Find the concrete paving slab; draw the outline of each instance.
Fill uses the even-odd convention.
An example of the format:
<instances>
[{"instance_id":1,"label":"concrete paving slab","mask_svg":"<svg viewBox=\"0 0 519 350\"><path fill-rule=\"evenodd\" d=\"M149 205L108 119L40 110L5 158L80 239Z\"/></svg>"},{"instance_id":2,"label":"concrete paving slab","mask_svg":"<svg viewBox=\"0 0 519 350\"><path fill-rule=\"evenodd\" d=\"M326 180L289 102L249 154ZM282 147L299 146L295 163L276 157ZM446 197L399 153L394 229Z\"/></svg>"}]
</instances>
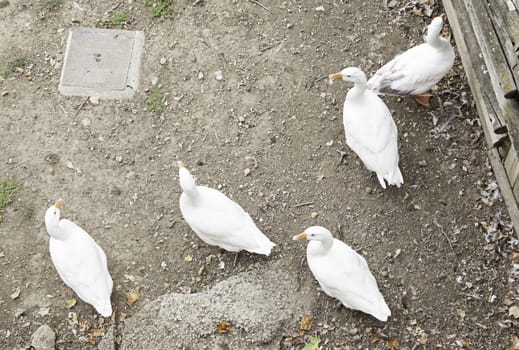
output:
<instances>
[{"instance_id":1,"label":"concrete paving slab","mask_svg":"<svg viewBox=\"0 0 519 350\"><path fill-rule=\"evenodd\" d=\"M144 33L139 31L131 31L76 27L69 30L65 57L59 87L60 94L72 96L95 96L104 98L115 99L129 98L134 94L138 86L140 62L144 44Z\"/></svg>"}]
</instances>

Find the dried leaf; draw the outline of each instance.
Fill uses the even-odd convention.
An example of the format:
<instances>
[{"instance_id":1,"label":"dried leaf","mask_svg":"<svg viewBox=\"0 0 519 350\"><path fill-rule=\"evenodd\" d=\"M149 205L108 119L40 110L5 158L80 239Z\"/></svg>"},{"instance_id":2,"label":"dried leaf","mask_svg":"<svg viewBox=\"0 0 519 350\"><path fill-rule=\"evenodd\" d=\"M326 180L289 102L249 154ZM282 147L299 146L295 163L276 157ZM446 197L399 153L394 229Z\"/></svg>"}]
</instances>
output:
<instances>
[{"instance_id":1,"label":"dried leaf","mask_svg":"<svg viewBox=\"0 0 519 350\"><path fill-rule=\"evenodd\" d=\"M141 298L141 293L139 292L139 288L137 288L127 293L127 304L130 306L134 304L135 302Z\"/></svg>"},{"instance_id":2,"label":"dried leaf","mask_svg":"<svg viewBox=\"0 0 519 350\"><path fill-rule=\"evenodd\" d=\"M319 213L317 212L312 212L311 215L312 218L314 219L318 217L319 215Z\"/></svg>"},{"instance_id":3,"label":"dried leaf","mask_svg":"<svg viewBox=\"0 0 519 350\"><path fill-rule=\"evenodd\" d=\"M424 332L420 335L419 341L422 345L426 345L428 341L428 334Z\"/></svg>"},{"instance_id":4,"label":"dried leaf","mask_svg":"<svg viewBox=\"0 0 519 350\"><path fill-rule=\"evenodd\" d=\"M519 319L519 307L516 305L509 307L509 311L508 315L511 316L512 316L517 319L518 317Z\"/></svg>"},{"instance_id":5,"label":"dried leaf","mask_svg":"<svg viewBox=\"0 0 519 350\"><path fill-rule=\"evenodd\" d=\"M309 342L304 346L303 350L319 350L319 344L321 340L319 336L310 336L309 338Z\"/></svg>"},{"instance_id":6,"label":"dried leaf","mask_svg":"<svg viewBox=\"0 0 519 350\"><path fill-rule=\"evenodd\" d=\"M218 324L216 328L217 328L217 332L221 334L229 332L230 330L231 323L228 321L224 320L219 323Z\"/></svg>"},{"instance_id":7,"label":"dried leaf","mask_svg":"<svg viewBox=\"0 0 519 350\"><path fill-rule=\"evenodd\" d=\"M519 262L519 253L515 252L513 252L511 258L512 262L515 263Z\"/></svg>"},{"instance_id":8,"label":"dried leaf","mask_svg":"<svg viewBox=\"0 0 519 350\"><path fill-rule=\"evenodd\" d=\"M78 325L78 323L77 314L74 312L69 312L68 315L68 320L69 324L73 327L77 325Z\"/></svg>"},{"instance_id":9,"label":"dried leaf","mask_svg":"<svg viewBox=\"0 0 519 350\"><path fill-rule=\"evenodd\" d=\"M66 167L70 169L74 169L73 163L70 161L66 161Z\"/></svg>"},{"instance_id":10,"label":"dried leaf","mask_svg":"<svg viewBox=\"0 0 519 350\"><path fill-rule=\"evenodd\" d=\"M312 320L309 315L304 314L301 320L300 326L300 330L305 331L310 331L312 328Z\"/></svg>"},{"instance_id":11,"label":"dried leaf","mask_svg":"<svg viewBox=\"0 0 519 350\"><path fill-rule=\"evenodd\" d=\"M201 276L205 275L206 274L206 270L205 265L202 265L198 271L198 275Z\"/></svg>"},{"instance_id":12,"label":"dried leaf","mask_svg":"<svg viewBox=\"0 0 519 350\"><path fill-rule=\"evenodd\" d=\"M95 337L100 337L104 336L104 332L100 329L98 328L94 328L93 333L92 331L92 336Z\"/></svg>"},{"instance_id":13,"label":"dried leaf","mask_svg":"<svg viewBox=\"0 0 519 350\"><path fill-rule=\"evenodd\" d=\"M125 279L126 279L133 282L133 280L134 282L136 278L132 275L126 274L124 274Z\"/></svg>"},{"instance_id":14,"label":"dried leaf","mask_svg":"<svg viewBox=\"0 0 519 350\"><path fill-rule=\"evenodd\" d=\"M475 350L475 349L471 344L464 340L461 340L461 342L463 346L464 349L471 350Z\"/></svg>"},{"instance_id":15,"label":"dried leaf","mask_svg":"<svg viewBox=\"0 0 519 350\"><path fill-rule=\"evenodd\" d=\"M193 259L191 255L186 255L188 256L185 256L184 260L187 262L191 262Z\"/></svg>"},{"instance_id":16,"label":"dried leaf","mask_svg":"<svg viewBox=\"0 0 519 350\"><path fill-rule=\"evenodd\" d=\"M119 320L120 322L125 320L125 319L127 316L127 314L123 312L120 312Z\"/></svg>"},{"instance_id":17,"label":"dried leaf","mask_svg":"<svg viewBox=\"0 0 519 350\"><path fill-rule=\"evenodd\" d=\"M517 336L513 335L512 334L511 344L509 350L519 350L519 338Z\"/></svg>"},{"instance_id":18,"label":"dried leaf","mask_svg":"<svg viewBox=\"0 0 519 350\"><path fill-rule=\"evenodd\" d=\"M459 318L460 317L462 319L466 318L465 317L465 311L461 309L457 309L456 312Z\"/></svg>"},{"instance_id":19,"label":"dried leaf","mask_svg":"<svg viewBox=\"0 0 519 350\"><path fill-rule=\"evenodd\" d=\"M69 299L65 300L65 307L68 309L70 309L76 305L77 301L76 299L72 298L73 299Z\"/></svg>"},{"instance_id":20,"label":"dried leaf","mask_svg":"<svg viewBox=\"0 0 519 350\"><path fill-rule=\"evenodd\" d=\"M386 349L393 350L398 350L399 348L399 341L397 337L395 336L391 337L390 337L386 344Z\"/></svg>"}]
</instances>

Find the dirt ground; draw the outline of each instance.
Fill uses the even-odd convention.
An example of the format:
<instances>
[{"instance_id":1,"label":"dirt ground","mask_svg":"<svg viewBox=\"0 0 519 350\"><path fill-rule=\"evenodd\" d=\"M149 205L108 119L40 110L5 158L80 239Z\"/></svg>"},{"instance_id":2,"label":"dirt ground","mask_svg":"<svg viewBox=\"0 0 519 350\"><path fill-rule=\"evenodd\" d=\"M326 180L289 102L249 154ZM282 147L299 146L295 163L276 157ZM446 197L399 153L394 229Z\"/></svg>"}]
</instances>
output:
<instances>
[{"instance_id":1,"label":"dirt ground","mask_svg":"<svg viewBox=\"0 0 519 350\"><path fill-rule=\"evenodd\" d=\"M153 18L143 2L93 1L13 1L0 11L0 63L25 57L24 71L0 82L0 127L0 179L15 179L23 188L0 222L0 344L2 349L28 348L31 335L41 324L48 324L57 334L57 349L90 349L110 323L108 319L103 324L92 307L80 301L70 310L64 304L75 294L60 281L48 255L48 237L43 222L44 210L60 196L65 200L62 214L87 230L106 251L114 283L113 302L118 328L147 301L169 292L197 292L241 271L259 269L281 259L286 274L296 274L302 285L294 287L294 298L307 298L309 307L300 314L310 314L314 328L301 336L298 319L284 333L287 339L271 348L301 349L310 334L320 334L322 349L386 349L388 337L397 337L400 349L511 349L512 336L518 333L517 322L507 313L516 300L517 285L509 258L516 240L486 156L487 147L458 57L454 70L439 86L431 109L422 108L407 98L385 97L399 129L400 163L405 183L401 188L383 189L345 144L342 117L343 98L350 85L340 82L330 85L322 78L349 65L360 66L369 76L387 59L422 40L422 31L431 18L417 15L405 1L391 1L388 8L380 1L319 1L219 0L175 3L180 12L173 20ZM67 32L71 26L100 26L115 6L132 13L128 29L145 31L145 42L140 89L132 100L84 103L84 97L63 97L57 91ZM346 309L320 291L304 260L306 244L291 241L292 235L315 223L326 227L365 256L393 313L388 323L382 326L366 315ZM178 206L177 160L183 160L201 184L220 189L242 205L277 246L272 257L242 254L233 268L234 255L203 244L183 221ZM145 101L152 83L157 82L167 94L164 112L151 112ZM131 306L126 305L126 294L138 287L143 297ZM223 80L215 80L217 70L223 73ZM206 275L197 274L205 265Z\"/></svg>"}]
</instances>

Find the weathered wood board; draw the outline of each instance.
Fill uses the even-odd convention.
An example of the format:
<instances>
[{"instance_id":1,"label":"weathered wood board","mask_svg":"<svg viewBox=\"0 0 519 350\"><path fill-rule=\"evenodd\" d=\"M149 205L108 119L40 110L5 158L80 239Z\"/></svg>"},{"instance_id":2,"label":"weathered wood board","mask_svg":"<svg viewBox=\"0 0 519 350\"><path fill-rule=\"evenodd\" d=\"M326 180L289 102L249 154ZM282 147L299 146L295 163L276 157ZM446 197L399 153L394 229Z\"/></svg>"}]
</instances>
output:
<instances>
[{"instance_id":1,"label":"weathered wood board","mask_svg":"<svg viewBox=\"0 0 519 350\"><path fill-rule=\"evenodd\" d=\"M476 104L489 148L489 157L516 231L519 232L519 112L519 95L518 91L519 77L519 0L496 0L492 1L478 0L444 0L443 4L459 51Z\"/></svg>"}]
</instances>

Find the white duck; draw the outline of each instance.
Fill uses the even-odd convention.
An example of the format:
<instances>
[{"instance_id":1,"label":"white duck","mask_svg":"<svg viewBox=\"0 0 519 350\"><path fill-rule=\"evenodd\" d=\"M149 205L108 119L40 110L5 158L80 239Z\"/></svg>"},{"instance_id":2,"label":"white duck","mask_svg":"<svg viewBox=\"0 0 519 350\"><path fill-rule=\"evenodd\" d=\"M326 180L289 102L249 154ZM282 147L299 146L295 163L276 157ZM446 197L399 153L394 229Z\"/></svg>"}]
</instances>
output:
<instances>
[{"instance_id":1,"label":"white duck","mask_svg":"<svg viewBox=\"0 0 519 350\"><path fill-rule=\"evenodd\" d=\"M455 53L449 41L440 35L443 25L443 18L440 16L433 19L430 25L429 24L425 43L411 48L403 53L397 56L378 70L368 81L368 88L379 94L400 95L414 95L415 100L420 104L425 106L429 106L429 99L431 95L425 93L437 83L449 72L453 65L455 57Z\"/></svg>"},{"instance_id":2,"label":"white duck","mask_svg":"<svg viewBox=\"0 0 519 350\"><path fill-rule=\"evenodd\" d=\"M208 187L196 185L194 178L185 167L183 162L179 161L179 181L183 192L180 197L180 209L185 220L202 241L210 245L217 246L231 252L238 252L242 250L246 250L253 253L269 255L275 245L258 229L250 216L235 202L219 191Z\"/></svg>"},{"instance_id":3,"label":"white duck","mask_svg":"<svg viewBox=\"0 0 519 350\"><path fill-rule=\"evenodd\" d=\"M383 101L373 92L367 89L365 74L359 69L354 67L344 68L341 72L330 75L330 80L339 79L355 83L354 87L348 91L344 104L343 113L343 120L347 144L360 158L368 170L375 172L381 185L385 190L386 186L385 180L390 185L400 186L404 181L398 165L399 160L397 134L398 134L396 126L389 110Z\"/></svg>"},{"instance_id":4,"label":"white duck","mask_svg":"<svg viewBox=\"0 0 519 350\"><path fill-rule=\"evenodd\" d=\"M307 248L307 260L309 267L325 293L341 301L344 306L369 314L380 320L386 322L391 312L378 288L377 282L371 272L365 259L342 241L333 238L332 234L326 228L319 226L313 226L308 228L302 233L293 237L293 240L309 240Z\"/></svg>"},{"instance_id":5,"label":"white duck","mask_svg":"<svg viewBox=\"0 0 519 350\"><path fill-rule=\"evenodd\" d=\"M83 301L90 304L104 317L110 317L112 313L110 298L112 292L113 282L108 270L106 255L100 246L94 241L92 237L79 226L67 219L60 220L60 211L62 204L61 198L52 206L47 209L45 216L45 222L47 231L50 236L49 248L52 261L59 275L65 284L71 288Z\"/></svg>"}]
</instances>

